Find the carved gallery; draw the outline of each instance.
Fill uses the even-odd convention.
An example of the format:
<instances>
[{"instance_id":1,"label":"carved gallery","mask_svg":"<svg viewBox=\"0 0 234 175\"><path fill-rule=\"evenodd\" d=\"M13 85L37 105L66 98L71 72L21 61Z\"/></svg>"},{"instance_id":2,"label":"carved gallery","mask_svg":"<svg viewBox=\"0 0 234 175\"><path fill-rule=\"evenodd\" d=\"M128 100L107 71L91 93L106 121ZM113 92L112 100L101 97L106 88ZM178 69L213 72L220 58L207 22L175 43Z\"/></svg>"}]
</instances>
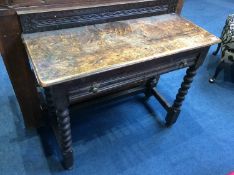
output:
<instances>
[{"instance_id":1,"label":"carved gallery","mask_svg":"<svg viewBox=\"0 0 234 175\"><path fill-rule=\"evenodd\" d=\"M227 0L37 0L0 0L0 167L0 175L47 175L66 174L89 175L229 175L234 175L234 1Z\"/></svg>"}]
</instances>

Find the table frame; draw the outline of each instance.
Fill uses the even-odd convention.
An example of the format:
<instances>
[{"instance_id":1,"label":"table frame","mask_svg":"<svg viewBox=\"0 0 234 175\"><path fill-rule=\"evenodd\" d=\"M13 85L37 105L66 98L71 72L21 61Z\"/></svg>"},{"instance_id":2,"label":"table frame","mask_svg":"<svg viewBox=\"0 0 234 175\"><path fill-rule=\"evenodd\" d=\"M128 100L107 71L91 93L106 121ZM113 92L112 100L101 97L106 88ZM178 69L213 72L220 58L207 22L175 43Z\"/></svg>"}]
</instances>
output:
<instances>
[{"instance_id":1,"label":"table frame","mask_svg":"<svg viewBox=\"0 0 234 175\"><path fill-rule=\"evenodd\" d=\"M91 86L90 91L93 93L92 96L101 93L102 95L98 97L102 100L107 100L121 96L126 95L135 94L140 92L144 92L147 98L153 96L157 99L167 112L165 123L166 127L172 126L177 120L179 116L181 110L182 104L187 94L197 70L203 62L207 54L209 47L204 47L202 48L193 50L164 57L164 60L170 59L176 57L181 58L179 62L176 62L168 67L161 69L154 60L151 60L146 63L139 63L139 65L134 65L123 68L129 70L131 75L132 66L136 71L136 67L143 64L145 69L139 70L138 68L138 72L141 73L152 68L152 66L156 68L153 73L147 77L143 76L138 79L142 81L133 83L130 79L129 82L124 82L122 87L114 88L110 89L112 96L104 94L109 91L107 86L104 91L98 89L98 87ZM78 79L76 80L70 81L56 85L44 88L46 96L46 100L49 113L49 118L54 129L57 140L60 146L63 159L62 158L62 163L65 169L72 169L74 159L73 156L71 128L69 110L69 106L75 103L88 102L87 95L85 100L82 96L73 89L82 81ZM188 67L180 88L179 89L173 104L171 105L160 95L155 86L156 86L159 79L160 75L171 71L180 69ZM113 74L120 70L111 70L113 71L105 72L100 75L91 75L90 80L94 79L98 76L101 76L104 81L108 74ZM88 83L93 85L93 80ZM73 90L71 93L71 88ZM193 58L191 61L191 57Z\"/></svg>"}]
</instances>

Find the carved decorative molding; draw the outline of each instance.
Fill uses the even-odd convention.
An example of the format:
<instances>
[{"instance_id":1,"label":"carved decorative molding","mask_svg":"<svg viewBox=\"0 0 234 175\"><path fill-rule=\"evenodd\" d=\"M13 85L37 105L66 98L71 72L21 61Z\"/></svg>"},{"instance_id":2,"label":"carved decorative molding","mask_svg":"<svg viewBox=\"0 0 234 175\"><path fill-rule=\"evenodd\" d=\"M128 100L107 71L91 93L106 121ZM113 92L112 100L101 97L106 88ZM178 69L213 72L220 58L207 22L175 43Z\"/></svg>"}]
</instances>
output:
<instances>
[{"instance_id":1,"label":"carved decorative molding","mask_svg":"<svg viewBox=\"0 0 234 175\"><path fill-rule=\"evenodd\" d=\"M143 3L129 4L125 4L112 6L91 8L85 9L72 10L60 11L48 12L33 14L26 14L20 16L22 27L24 33L31 33L68 28L83 26L95 24L109 22L119 20L123 20L132 18L136 18L157 15L175 12L178 0L160 0L156 1L152 1Z\"/></svg>"},{"instance_id":2,"label":"carved decorative molding","mask_svg":"<svg viewBox=\"0 0 234 175\"><path fill-rule=\"evenodd\" d=\"M167 7L169 6L165 5L160 7L158 6L150 7L135 9L126 10L110 12L105 12L97 14L90 14L77 16L65 17L58 18L45 20L32 20L33 23L36 24L36 27L46 27L52 25L63 25L69 23L87 23L90 21L105 20L109 19L122 17L136 15L140 15L150 13L160 12L164 12L169 8Z\"/></svg>"}]
</instances>

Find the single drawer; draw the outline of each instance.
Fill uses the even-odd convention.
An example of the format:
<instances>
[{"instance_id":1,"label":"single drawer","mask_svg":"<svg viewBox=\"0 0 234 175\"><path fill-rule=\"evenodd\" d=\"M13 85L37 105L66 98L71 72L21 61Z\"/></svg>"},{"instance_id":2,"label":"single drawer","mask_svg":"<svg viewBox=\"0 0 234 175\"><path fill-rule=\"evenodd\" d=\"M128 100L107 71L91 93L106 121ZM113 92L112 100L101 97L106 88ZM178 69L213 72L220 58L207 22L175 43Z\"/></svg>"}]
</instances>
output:
<instances>
[{"instance_id":1,"label":"single drawer","mask_svg":"<svg viewBox=\"0 0 234 175\"><path fill-rule=\"evenodd\" d=\"M134 87L137 86L144 86L147 80L151 79L159 75L175 70L183 68L188 67L194 64L196 60L199 53L198 51L187 53L188 54L181 53L177 55L164 57L157 59L128 66L113 70L103 72L93 75L88 76L74 81L69 82L69 88L70 86L69 93L72 99L74 95L78 100L78 98L83 99L81 98L96 96L111 92Z\"/></svg>"}]
</instances>

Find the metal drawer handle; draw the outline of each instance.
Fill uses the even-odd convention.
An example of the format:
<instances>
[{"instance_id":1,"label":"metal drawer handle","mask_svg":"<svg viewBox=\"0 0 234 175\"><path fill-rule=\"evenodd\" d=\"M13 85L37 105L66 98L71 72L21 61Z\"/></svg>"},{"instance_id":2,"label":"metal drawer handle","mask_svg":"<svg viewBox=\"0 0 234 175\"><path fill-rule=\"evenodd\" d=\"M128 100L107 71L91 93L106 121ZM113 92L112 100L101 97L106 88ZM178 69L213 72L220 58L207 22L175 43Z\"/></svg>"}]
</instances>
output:
<instances>
[{"instance_id":1,"label":"metal drawer handle","mask_svg":"<svg viewBox=\"0 0 234 175\"><path fill-rule=\"evenodd\" d=\"M100 85L98 84L93 84L90 88L90 90L89 91L93 93L97 93L99 90Z\"/></svg>"},{"instance_id":2,"label":"metal drawer handle","mask_svg":"<svg viewBox=\"0 0 234 175\"><path fill-rule=\"evenodd\" d=\"M183 60L179 63L179 67L182 68L187 66L188 64L186 60Z\"/></svg>"}]
</instances>

